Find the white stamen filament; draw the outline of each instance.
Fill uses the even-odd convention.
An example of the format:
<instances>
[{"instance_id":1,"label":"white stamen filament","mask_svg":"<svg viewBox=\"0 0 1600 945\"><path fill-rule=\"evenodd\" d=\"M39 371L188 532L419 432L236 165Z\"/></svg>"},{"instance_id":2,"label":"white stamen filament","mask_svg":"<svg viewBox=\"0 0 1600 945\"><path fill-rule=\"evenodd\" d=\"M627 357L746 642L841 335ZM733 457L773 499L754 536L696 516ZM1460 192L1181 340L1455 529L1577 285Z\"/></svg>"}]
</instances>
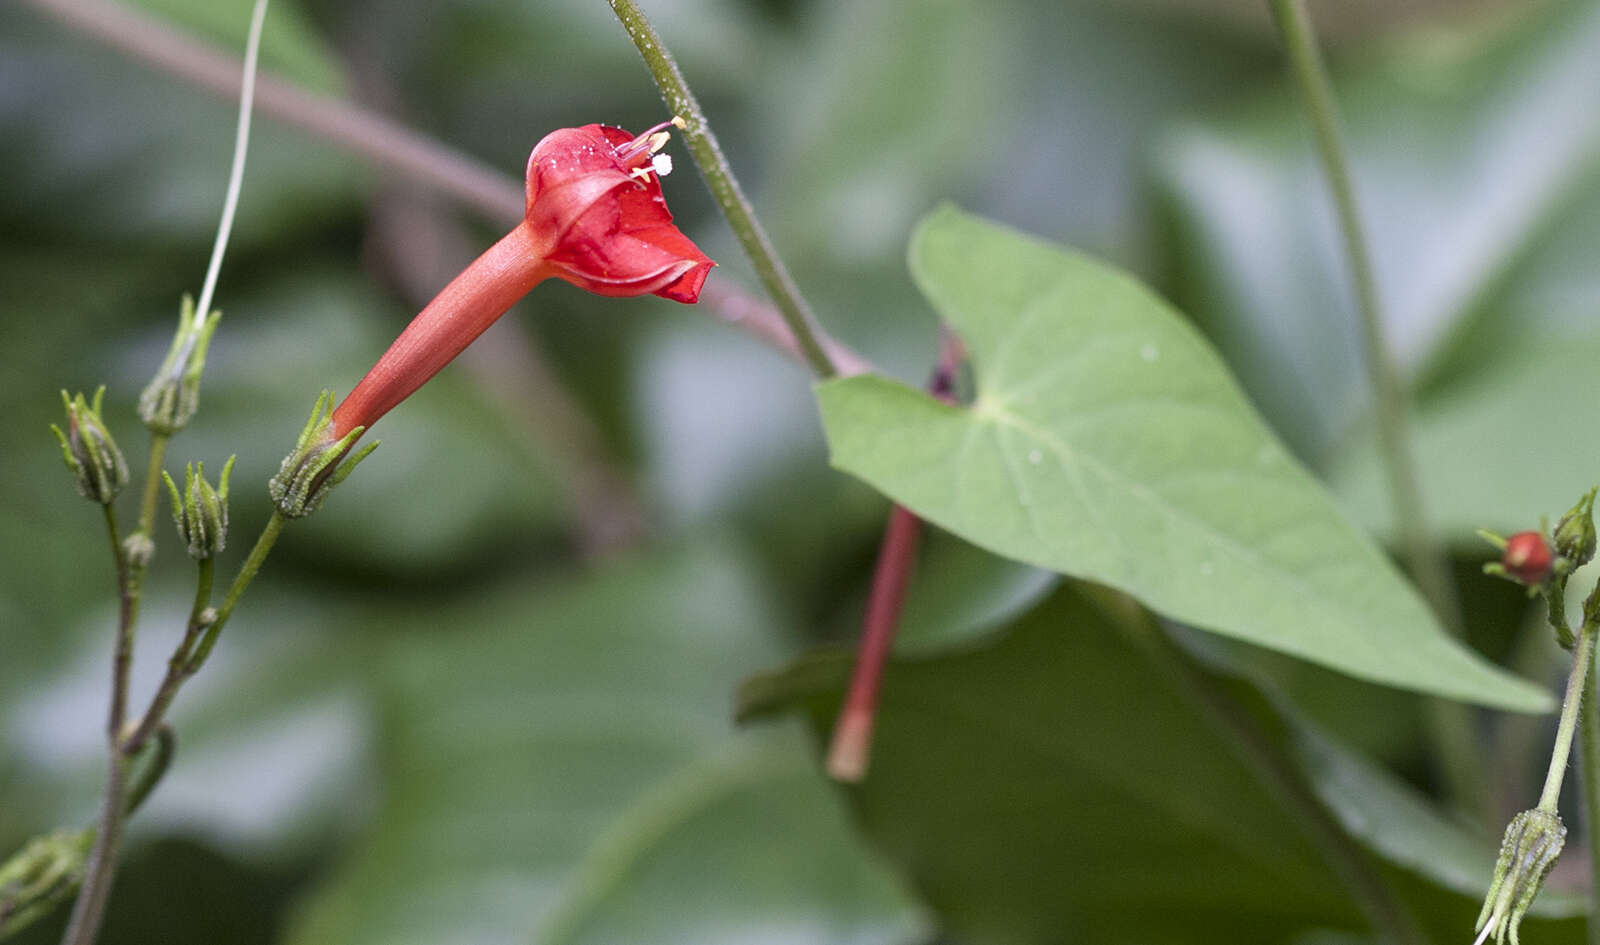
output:
<instances>
[{"instance_id":1,"label":"white stamen filament","mask_svg":"<svg viewBox=\"0 0 1600 945\"><path fill-rule=\"evenodd\" d=\"M1486 940L1493 929L1498 925L1499 915L1497 914L1490 917L1490 919L1483 927L1474 941L1472 945L1482 945Z\"/></svg>"}]
</instances>

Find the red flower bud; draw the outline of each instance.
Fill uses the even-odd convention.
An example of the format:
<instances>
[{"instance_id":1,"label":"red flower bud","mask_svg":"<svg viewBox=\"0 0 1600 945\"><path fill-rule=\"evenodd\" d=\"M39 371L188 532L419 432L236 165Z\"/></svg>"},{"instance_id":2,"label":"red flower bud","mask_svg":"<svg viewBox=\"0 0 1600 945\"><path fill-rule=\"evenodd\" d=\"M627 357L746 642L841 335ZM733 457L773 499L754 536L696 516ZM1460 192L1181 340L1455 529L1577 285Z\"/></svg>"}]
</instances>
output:
<instances>
[{"instance_id":1,"label":"red flower bud","mask_svg":"<svg viewBox=\"0 0 1600 945\"><path fill-rule=\"evenodd\" d=\"M335 441L357 427L368 427L430 379L539 282L554 276L600 295L618 297L651 294L686 303L695 302L713 262L672 224L658 178L671 169L669 160L656 154L667 140L666 123L637 136L599 124L551 132L534 147L527 168L527 202L524 220L456 277L414 319L333 414L328 436Z\"/></svg>"},{"instance_id":2,"label":"red flower bud","mask_svg":"<svg viewBox=\"0 0 1600 945\"><path fill-rule=\"evenodd\" d=\"M1552 550L1544 537L1539 531L1525 531L1512 535L1507 539L1501 562L1507 573L1524 584L1533 585L1542 584L1551 575L1553 564Z\"/></svg>"}]
</instances>

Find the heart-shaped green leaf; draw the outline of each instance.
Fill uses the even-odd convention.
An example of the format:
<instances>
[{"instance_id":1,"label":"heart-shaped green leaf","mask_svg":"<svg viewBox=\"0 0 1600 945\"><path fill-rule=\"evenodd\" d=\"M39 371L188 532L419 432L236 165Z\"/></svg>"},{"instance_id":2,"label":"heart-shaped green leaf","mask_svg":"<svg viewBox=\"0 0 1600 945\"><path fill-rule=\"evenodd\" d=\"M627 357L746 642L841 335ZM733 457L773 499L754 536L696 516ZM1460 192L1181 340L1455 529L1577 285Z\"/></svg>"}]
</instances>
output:
<instances>
[{"instance_id":1,"label":"heart-shaped green leaf","mask_svg":"<svg viewBox=\"0 0 1600 945\"><path fill-rule=\"evenodd\" d=\"M911 246L911 270L923 292L970 347L979 389L971 407L948 406L896 382L869 375L824 383L818 391L834 463L946 529L996 553L1125 590L1167 617L1307 659L1365 679L1484 704L1529 711L1548 708L1548 694L1495 668L1446 637L1419 596L1271 434L1210 346L1172 309L1128 275L946 207L925 220Z\"/></svg>"}]
</instances>

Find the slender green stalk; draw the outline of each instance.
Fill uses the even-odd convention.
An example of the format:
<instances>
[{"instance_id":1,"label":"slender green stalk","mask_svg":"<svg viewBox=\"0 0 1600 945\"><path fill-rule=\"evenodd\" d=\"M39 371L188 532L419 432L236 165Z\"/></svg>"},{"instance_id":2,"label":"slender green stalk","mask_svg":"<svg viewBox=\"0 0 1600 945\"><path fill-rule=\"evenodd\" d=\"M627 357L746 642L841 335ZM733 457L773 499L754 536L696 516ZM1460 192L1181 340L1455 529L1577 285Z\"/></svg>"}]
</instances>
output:
<instances>
[{"instance_id":1,"label":"slender green stalk","mask_svg":"<svg viewBox=\"0 0 1600 945\"><path fill-rule=\"evenodd\" d=\"M1600 714L1596 700L1596 672L1592 656L1583 687L1583 700L1588 710L1580 709L1580 762L1582 766L1582 790L1584 806L1584 831L1589 840L1586 846L1590 862L1590 895L1592 901L1600 902L1600 844L1594 841L1600 834ZM1591 917L1586 925L1588 945L1600 945L1600 920Z\"/></svg>"},{"instance_id":2,"label":"slender green stalk","mask_svg":"<svg viewBox=\"0 0 1600 945\"><path fill-rule=\"evenodd\" d=\"M156 731L155 744L150 757L142 760L128 790L125 804L126 815L131 816L138 809L160 781L169 767L175 752L176 742L175 734L170 726L162 725ZM126 751L130 764L135 758L135 751Z\"/></svg>"},{"instance_id":3,"label":"slender green stalk","mask_svg":"<svg viewBox=\"0 0 1600 945\"><path fill-rule=\"evenodd\" d=\"M198 561L196 589L188 622L188 627L201 627L205 624L204 613L209 604L214 578L214 558L208 557ZM180 644L179 652L187 652L193 645L186 633L186 641Z\"/></svg>"},{"instance_id":4,"label":"slender green stalk","mask_svg":"<svg viewBox=\"0 0 1600 945\"><path fill-rule=\"evenodd\" d=\"M130 755L139 751L147 740L164 726L165 714L183 681L189 676L187 669L196 644L207 627L205 612L209 604L213 584L214 562L210 557L198 561L196 591L184 636L169 659L167 672L142 717L137 728L126 741L124 749Z\"/></svg>"},{"instance_id":5,"label":"slender green stalk","mask_svg":"<svg viewBox=\"0 0 1600 945\"><path fill-rule=\"evenodd\" d=\"M1555 814L1585 691L1592 673L1594 638L1597 632L1596 627L1586 622L1579 635L1567 684L1554 747L1552 753L1544 787L1537 808Z\"/></svg>"},{"instance_id":6,"label":"slender green stalk","mask_svg":"<svg viewBox=\"0 0 1600 945\"><path fill-rule=\"evenodd\" d=\"M128 682L133 643L136 600L130 568L112 505L106 503L102 506L116 569L119 604L119 615L113 662L111 695L107 721L109 752L107 780L95 842L86 867L83 883L62 941L63 945L91 945L97 937L114 877L126 808L127 759L121 748L121 737L126 713Z\"/></svg>"},{"instance_id":7,"label":"slender green stalk","mask_svg":"<svg viewBox=\"0 0 1600 945\"><path fill-rule=\"evenodd\" d=\"M110 504L102 506L110 545L115 562L119 601L119 617L113 664L112 695L107 725L107 736L114 749L118 745L126 711L128 683L132 654L136 598L133 592L131 572L113 508Z\"/></svg>"},{"instance_id":8,"label":"slender green stalk","mask_svg":"<svg viewBox=\"0 0 1600 945\"><path fill-rule=\"evenodd\" d=\"M98 933L114 873L124 818L138 804L130 801L127 791L127 772L130 759L153 734L158 740L157 755L144 770L131 800L141 802L163 774L172 752L172 737L162 718L183 680L195 673L205 662L229 614L260 569L287 520L280 512L274 512L230 588L221 610L208 622L205 603L211 594L212 572L209 559L201 562L200 577L188 629L169 666L169 673L135 732L126 739L119 739L126 702L126 671L128 663L120 637L113 702L111 766L101 818L82 887L62 945L92 945ZM119 555L119 577L125 584L126 566ZM107 518L113 529L113 542L117 547L114 519L107 508Z\"/></svg>"},{"instance_id":9,"label":"slender green stalk","mask_svg":"<svg viewBox=\"0 0 1600 945\"><path fill-rule=\"evenodd\" d=\"M1434 540L1428 526L1410 430L1409 395L1383 336L1383 318L1370 252L1358 208L1332 89L1303 0L1268 0L1288 54L1291 74L1301 93L1334 203L1359 314L1365 369L1375 402L1381 456L1387 479L1392 515L1398 529L1408 569L1438 618L1457 636L1461 635L1461 612L1446 553ZM1428 708L1446 778L1457 801L1470 810L1488 815L1488 794L1479 775L1481 754L1467 709L1455 703L1435 702Z\"/></svg>"},{"instance_id":10,"label":"slender green stalk","mask_svg":"<svg viewBox=\"0 0 1600 945\"><path fill-rule=\"evenodd\" d=\"M231 585L213 620L205 627L204 634L186 666L184 675L192 675L204 664L238 601L258 573L288 520L281 512L275 510Z\"/></svg>"},{"instance_id":11,"label":"slender green stalk","mask_svg":"<svg viewBox=\"0 0 1600 945\"><path fill-rule=\"evenodd\" d=\"M150 538L153 534L154 519L157 506L162 469L169 439L167 434L152 432L144 486L141 501L137 527L137 533Z\"/></svg>"},{"instance_id":12,"label":"slender green stalk","mask_svg":"<svg viewBox=\"0 0 1600 945\"><path fill-rule=\"evenodd\" d=\"M610 0L611 6L649 68L669 108L687 122L682 132L697 166L765 288L782 315L808 365L817 377L831 377L839 372L829 352L831 346L808 305L775 250L731 170L715 136L676 63L634 0Z\"/></svg>"},{"instance_id":13,"label":"slender green stalk","mask_svg":"<svg viewBox=\"0 0 1600 945\"><path fill-rule=\"evenodd\" d=\"M92 945L98 933L109 894L124 818L137 804L130 801L126 786L129 760L153 734L158 740L157 755L143 771L132 800L141 802L162 775L171 756L172 738L162 719L183 680L194 674L205 662L229 614L260 569L287 520L280 512L274 512L230 587L222 609L208 622L206 603L210 595L213 573L209 559L202 561L195 600L186 634L169 664L167 676L137 728L127 739L119 738L125 712L127 659L120 634L113 692L111 769L96 840L63 945ZM126 584L126 566L119 555L119 579ZM114 519L107 508L107 518L113 530L113 543L117 545Z\"/></svg>"},{"instance_id":14,"label":"slender green stalk","mask_svg":"<svg viewBox=\"0 0 1600 945\"><path fill-rule=\"evenodd\" d=\"M1269 0L1288 52L1292 72L1303 97L1334 202L1359 311L1365 366L1376 404L1380 440L1393 512L1413 575L1443 621L1452 625L1459 624L1459 606L1445 556L1432 539L1427 526L1410 432L1408 394L1383 335L1383 317L1370 253L1351 178L1331 85L1302 0Z\"/></svg>"},{"instance_id":15,"label":"slender green stalk","mask_svg":"<svg viewBox=\"0 0 1600 945\"><path fill-rule=\"evenodd\" d=\"M102 811L82 884L62 940L62 945L92 945L100 929L114 874L126 810L125 799L127 760L121 751L110 752L110 770L102 803Z\"/></svg>"}]
</instances>

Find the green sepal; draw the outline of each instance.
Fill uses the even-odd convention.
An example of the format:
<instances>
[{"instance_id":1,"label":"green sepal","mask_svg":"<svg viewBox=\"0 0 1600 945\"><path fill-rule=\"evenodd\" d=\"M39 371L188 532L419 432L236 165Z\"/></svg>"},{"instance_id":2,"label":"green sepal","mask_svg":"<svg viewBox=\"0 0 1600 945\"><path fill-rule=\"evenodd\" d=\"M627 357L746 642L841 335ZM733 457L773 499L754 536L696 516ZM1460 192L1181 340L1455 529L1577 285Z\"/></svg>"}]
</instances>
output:
<instances>
[{"instance_id":1,"label":"green sepal","mask_svg":"<svg viewBox=\"0 0 1600 945\"><path fill-rule=\"evenodd\" d=\"M52 423L51 429L60 443L65 464L73 474L80 494L103 505L110 505L130 478L124 457L103 421L101 411L105 389L103 385L96 392L92 404L80 393L71 398L64 389L61 394L67 418L67 431Z\"/></svg>"},{"instance_id":2,"label":"green sepal","mask_svg":"<svg viewBox=\"0 0 1600 945\"><path fill-rule=\"evenodd\" d=\"M366 427L356 427L337 440L329 439L334 395L331 391L322 391L293 449L284 459L277 474L269 481L269 493L281 513L288 518L300 518L315 512L333 488L345 480L359 463L380 444L374 441L347 457L347 453L365 431Z\"/></svg>"},{"instance_id":3,"label":"green sepal","mask_svg":"<svg viewBox=\"0 0 1600 945\"><path fill-rule=\"evenodd\" d=\"M1491 936L1498 945L1502 945L1509 934L1511 945L1518 945L1518 927L1563 848L1567 831L1559 816L1552 811L1536 808L1519 813L1511 822L1505 832L1490 887L1473 930L1480 932L1478 943Z\"/></svg>"},{"instance_id":4,"label":"green sepal","mask_svg":"<svg viewBox=\"0 0 1600 945\"><path fill-rule=\"evenodd\" d=\"M220 319L221 311L214 311L197 324L193 299L185 294L180 307L179 324L169 351L153 378L141 394L139 405L139 414L146 427L158 435L170 436L185 426L197 410L200 384L209 343Z\"/></svg>"},{"instance_id":5,"label":"green sepal","mask_svg":"<svg viewBox=\"0 0 1600 945\"><path fill-rule=\"evenodd\" d=\"M1507 546L1507 538L1487 529L1480 528L1475 530L1478 536L1490 544L1498 551L1504 552Z\"/></svg>"},{"instance_id":6,"label":"green sepal","mask_svg":"<svg viewBox=\"0 0 1600 945\"><path fill-rule=\"evenodd\" d=\"M204 475L203 463L193 463L186 467L184 491L181 496L172 478L163 471L162 475L167 485L172 504L174 522L180 536L186 543L189 555L198 561L210 558L225 548L229 520L228 499L229 483L236 456L230 456L225 465L217 487L213 488Z\"/></svg>"},{"instance_id":7,"label":"green sepal","mask_svg":"<svg viewBox=\"0 0 1600 945\"><path fill-rule=\"evenodd\" d=\"M81 884L94 834L92 830L79 831L62 831L35 838L0 866L0 938L8 937L51 913L57 906L72 896Z\"/></svg>"},{"instance_id":8,"label":"green sepal","mask_svg":"<svg viewBox=\"0 0 1600 945\"><path fill-rule=\"evenodd\" d=\"M1569 568L1574 570L1591 560L1595 554L1597 541L1596 530L1593 518L1593 509L1597 490L1600 486L1589 490L1558 522L1554 535L1554 547L1557 555L1569 561Z\"/></svg>"}]
</instances>

